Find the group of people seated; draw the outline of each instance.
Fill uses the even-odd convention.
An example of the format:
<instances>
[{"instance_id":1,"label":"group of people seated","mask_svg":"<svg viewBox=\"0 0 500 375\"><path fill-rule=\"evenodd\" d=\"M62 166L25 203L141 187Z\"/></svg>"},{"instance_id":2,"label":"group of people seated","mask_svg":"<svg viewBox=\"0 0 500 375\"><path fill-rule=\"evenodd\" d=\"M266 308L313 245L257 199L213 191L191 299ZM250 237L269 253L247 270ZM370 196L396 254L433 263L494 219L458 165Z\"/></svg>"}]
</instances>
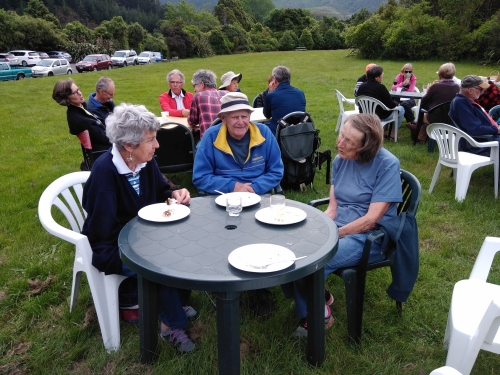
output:
<instances>
[{"instance_id":1,"label":"group of people seated","mask_svg":"<svg viewBox=\"0 0 500 375\"><path fill-rule=\"evenodd\" d=\"M82 233L88 237L93 253L92 264L103 273L127 275L134 290L137 277L120 259L118 241L120 230L144 207L173 197L180 204L190 204L190 192L186 189L173 189L162 175L154 159L155 150L159 147L156 137L160 124L156 116L141 105L123 104L116 106L113 102L115 87L112 80L103 76L96 84L96 92L91 94L87 103L78 87L71 79L57 82L53 91L54 100L67 107L67 116L70 133L75 134L88 130L93 146L106 151L95 161L83 193L83 207L87 213ZM194 95L183 89L185 77L178 69L166 75L170 90L158 97L163 110L188 118L189 124L198 125L202 136L195 156L192 180L195 187L208 193L246 192L265 194L278 185L284 174L280 151L273 126L250 122L250 116L253 110L246 95L237 90L242 74L224 74L221 89L216 89L216 76L211 70L198 70L193 76ZM325 212L338 225L340 238L337 252L325 267L325 279L338 268L356 265L360 260L365 240L377 223L397 216L397 204L402 201L399 160L383 146L384 133L380 119L387 119L389 114L378 111L376 115L362 113L348 117L337 138L338 154L333 161L329 205ZM455 66L448 62L438 69L438 80L428 87L421 106L429 108L446 100L451 100L450 116L457 126L474 136L488 134L499 140L500 128L476 101L488 84L477 76L465 76L459 88L453 81ZM199 315L189 303L189 291L162 286L159 304L160 337L184 352L191 352L196 346L184 330L190 319ZM306 101L304 92L290 85L291 72L286 66L276 66L268 80L268 89L259 96L266 116L275 121L293 111L305 111ZM382 82L383 68L374 64L367 67L365 82L358 84L357 94L377 97L390 108L398 107L399 127L407 106L395 104ZM299 281L282 287L286 296L294 299L299 323L294 336L307 336L307 307L302 285ZM417 83L410 64L405 64L392 87L411 90ZM330 306L334 297L325 289L325 329L332 325L333 319ZM370 262L382 261L381 243L377 242L370 253ZM220 125L210 126L215 118L220 118Z\"/></svg>"}]
</instances>

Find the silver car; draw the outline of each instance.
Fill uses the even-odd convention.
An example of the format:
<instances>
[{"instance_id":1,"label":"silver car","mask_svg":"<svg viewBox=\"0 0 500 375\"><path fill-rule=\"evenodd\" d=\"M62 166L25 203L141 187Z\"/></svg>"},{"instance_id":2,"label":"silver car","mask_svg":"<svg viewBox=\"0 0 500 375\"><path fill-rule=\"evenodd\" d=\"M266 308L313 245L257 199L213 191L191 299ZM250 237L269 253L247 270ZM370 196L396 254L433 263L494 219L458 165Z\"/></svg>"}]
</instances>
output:
<instances>
[{"instance_id":1,"label":"silver car","mask_svg":"<svg viewBox=\"0 0 500 375\"><path fill-rule=\"evenodd\" d=\"M138 59L139 64L150 64L156 62L156 56L152 53L154 52L144 51L139 54Z\"/></svg>"},{"instance_id":2,"label":"silver car","mask_svg":"<svg viewBox=\"0 0 500 375\"><path fill-rule=\"evenodd\" d=\"M65 59L44 59L39 62L36 66L32 67L32 77L40 77L62 75L68 74L72 74L72 70L69 62Z\"/></svg>"},{"instance_id":3,"label":"silver car","mask_svg":"<svg viewBox=\"0 0 500 375\"><path fill-rule=\"evenodd\" d=\"M11 65L17 65L19 61L19 60L16 56L10 53L0 53L0 62L7 62Z\"/></svg>"}]
</instances>

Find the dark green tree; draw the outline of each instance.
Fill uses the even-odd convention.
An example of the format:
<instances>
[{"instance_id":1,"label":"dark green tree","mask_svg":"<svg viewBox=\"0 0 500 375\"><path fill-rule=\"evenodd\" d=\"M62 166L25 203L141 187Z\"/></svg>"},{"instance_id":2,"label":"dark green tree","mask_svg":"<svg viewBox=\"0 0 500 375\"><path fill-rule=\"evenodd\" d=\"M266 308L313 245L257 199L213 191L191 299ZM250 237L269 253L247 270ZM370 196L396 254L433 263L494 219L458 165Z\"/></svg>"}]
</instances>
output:
<instances>
[{"instance_id":1,"label":"dark green tree","mask_svg":"<svg viewBox=\"0 0 500 375\"><path fill-rule=\"evenodd\" d=\"M230 54L234 44L231 43L220 29L215 29L210 32L208 39L213 50L216 55L221 55Z\"/></svg>"},{"instance_id":2,"label":"dark green tree","mask_svg":"<svg viewBox=\"0 0 500 375\"><path fill-rule=\"evenodd\" d=\"M170 57L178 56L179 57L184 58L193 56L193 43L191 38L189 34L179 28L175 28L171 26L164 20L160 25L160 32L164 37L166 41L168 48Z\"/></svg>"},{"instance_id":3,"label":"dark green tree","mask_svg":"<svg viewBox=\"0 0 500 375\"><path fill-rule=\"evenodd\" d=\"M60 22L55 15L51 13L41 0L29 0L29 1L24 11L24 14L30 16L34 18L39 18L53 23L57 28L61 28Z\"/></svg>"},{"instance_id":4,"label":"dark green tree","mask_svg":"<svg viewBox=\"0 0 500 375\"><path fill-rule=\"evenodd\" d=\"M286 30L283 34L279 41L279 49L285 51L287 51L292 50L296 48L298 43L298 39L295 33L291 30Z\"/></svg>"},{"instance_id":5,"label":"dark green tree","mask_svg":"<svg viewBox=\"0 0 500 375\"><path fill-rule=\"evenodd\" d=\"M263 23L266 17L268 17L271 11L276 8L271 0L240 0L242 4L245 11L250 14L255 18L257 22Z\"/></svg>"},{"instance_id":6,"label":"dark green tree","mask_svg":"<svg viewBox=\"0 0 500 375\"><path fill-rule=\"evenodd\" d=\"M213 8L213 13L219 21L222 26L231 24L238 23L242 26L245 31L249 31L251 28L255 20L251 15L244 10L242 5L239 0L219 0L217 5Z\"/></svg>"},{"instance_id":7,"label":"dark green tree","mask_svg":"<svg viewBox=\"0 0 500 375\"><path fill-rule=\"evenodd\" d=\"M139 23L135 22L128 26L127 34L128 38L128 43L129 47L138 50L142 50L142 44L148 33ZM163 42L163 46L159 46L164 48L167 49L164 40ZM149 49L152 50L162 52L158 49ZM153 41L150 41L150 44L153 44Z\"/></svg>"},{"instance_id":8,"label":"dark green tree","mask_svg":"<svg viewBox=\"0 0 500 375\"><path fill-rule=\"evenodd\" d=\"M311 33L309 29L304 29L299 39L299 45L308 49L313 49L314 43Z\"/></svg>"},{"instance_id":9,"label":"dark green tree","mask_svg":"<svg viewBox=\"0 0 500 375\"><path fill-rule=\"evenodd\" d=\"M264 25L269 27L274 32L284 32L288 30L294 31L295 35L300 35L304 29L313 27L318 22L313 19L309 10L303 9L281 8L279 9L274 9L270 14L269 18L265 21Z\"/></svg>"},{"instance_id":10,"label":"dark green tree","mask_svg":"<svg viewBox=\"0 0 500 375\"><path fill-rule=\"evenodd\" d=\"M233 45L231 52L234 53L239 53L250 52L252 49L252 44L251 40L243 28L237 22L236 24L223 26L221 29L226 37Z\"/></svg>"}]
</instances>

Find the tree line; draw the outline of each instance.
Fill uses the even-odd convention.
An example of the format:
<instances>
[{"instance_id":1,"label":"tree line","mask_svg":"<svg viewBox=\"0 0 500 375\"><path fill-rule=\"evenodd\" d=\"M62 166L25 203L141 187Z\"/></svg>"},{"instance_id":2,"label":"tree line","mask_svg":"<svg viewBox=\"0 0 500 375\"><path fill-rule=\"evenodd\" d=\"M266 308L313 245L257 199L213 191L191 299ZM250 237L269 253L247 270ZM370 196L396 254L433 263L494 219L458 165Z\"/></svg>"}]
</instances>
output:
<instances>
[{"instance_id":1,"label":"tree line","mask_svg":"<svg viewBox=\"0 0 500 375\"><path fill-rule=\"evenodd\" d=\"M307 9L275 8L271 0L219 0L212 11L196 9L194 5L186 2L159 4L158 0L44 0L30 0L26 3L22 0L16 3L17 11L0 9L0 50L25 49L42 50L65 49L77 60L89 53L111 53L119 49L127 49L160 51L166 56L186 58L238 53L283 50L292 50L298 46L310 49L329 49L356 48L364 58L417 60L437 57L448 60L469 59L488 61L499 61L500 2L493 0L389 0L373 13L364 8L346 21L326 16L317 21ZM0 5L10 6L14 0L0 0ZM78 19L69 20L70 15L77 13Z\"/></svg>"}]
</instances>

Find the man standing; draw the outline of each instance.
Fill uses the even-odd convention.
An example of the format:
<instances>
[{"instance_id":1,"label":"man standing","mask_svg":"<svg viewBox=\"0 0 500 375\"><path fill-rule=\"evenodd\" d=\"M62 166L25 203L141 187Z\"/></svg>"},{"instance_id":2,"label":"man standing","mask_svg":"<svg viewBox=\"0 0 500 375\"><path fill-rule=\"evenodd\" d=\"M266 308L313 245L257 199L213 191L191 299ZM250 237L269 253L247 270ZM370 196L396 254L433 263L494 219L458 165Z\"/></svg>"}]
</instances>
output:
<instances>
[{"instance_id":1,"label":"man standing","mask_svg":"<svg viewBox=\"0 0 500 375\"><path fill-rule=\"evenodd\" d=\"M185 78L182 72L176 69L175 69L168 73L166 79L170 89L169 91L164 93L159 96L159 100L162 111L168 111L170 116L179 117L187 117L189 116L193 95L191 92L186 92L183 88L185 82Z\"/></svg>"},{"instance_id":2,"label":"man standing","mask_svg":"<svg viewBox=\"0 0 500 375\"><path fill-rule=\"evenodd\" d=\"M112 99L114 96L115 91L115 87L114 83L110 78L106 77L100 77L96 84L96 91L90 94L87 106L88 111L95 115L103 124L105 124L105 120L113 111L115 107L115 104Z\"/></svg>"},{"instance_id":3,"label":"man standing","mask_svg":"<svg viewBox=\"0 0 500 375\"><path fill-rule=\"evenodd\" d=\"M250 115L253 109L249 104L247 96L241 93L235 92L226 94L221 100L221 108L218 116L222 121L222 123L207 130L198 147L195 158L193 172L193 183L199 189L211 194L216 194L215 189L224 192L249 192L263 195L279 184L283 176L283 166L280 149L274 136L266 125L250 123Z\"/></svg>"},{"instance_id":4,"label":"man standing","mask_svg":"<svg viewBox=\"0 0 500 375\"><path fill-rule=\"evenodd\" d=\"M492 135L491 140L500 141L500 128L497 124L480 105L475 102L483 92L490 85L479 77L474 75L469 75L464 77L461 83L461 88L459 93L457 93L450 106L449 116L457 127L473 137L484 135ZM489 155L491 148L481 148L473 147L463 139L460 139L460 146L462 150L477 154ZM485 141L483 138L478 141Z\"/></svg>"},{"instance_id":5,"label":"man standing","mask_svg":"<svg viewBox=\"0 0 500 375\"><path fill-rule=\"evenodd\" d=\"M270 84L274 89L271 93L271 89L266 96L263 111L266 118L271 118L269 126L272 134L276 135L277 121L279 120L288 114L295 111L300 111L305 112L306 108L306 99L303 91L290 85L291 75L290 69L285 66L278 66L273 69L272 74L273 79Z\"/></svg>"},{"instance_id":6,"label":"man standing","mask_svg":"<svg viewBox=\"0 0 500 375\"><path fill-rule=\"evenodd\" d=\"M367 78L366 82L360 85L357 92L357 96L368 96L376 99L383 103L387 108L392 109L396 107L396 105L392 99L389 92L385 86L381 83L384 75L382 66L376 65L368 69L366 74ZM377 116L383 121L393 120L394 112L385 110L378 106L377 105L376 112ZM397 121L398 130L401 126L404 115L404 108L401 106L397 106L398 110L398 123ZM390 134L391 139L394 138L394 128Z\"/></svg>"},{"instance_id":7,"label":"man standing","mask_svg":"<svg viewBox=\"0 0 500 375\"><path fill-rule=\"evenodd\" d=\"M220 99L228 92L225 90L216 90L216 76L214 72L210 70L199 70L193 74L192 83L194 87L195 94L192 101L188 121L189 124L194 127L199 125L200 135L200 139L216 118L221 108L221 104Z\"/></svg>"}]
</instances>

